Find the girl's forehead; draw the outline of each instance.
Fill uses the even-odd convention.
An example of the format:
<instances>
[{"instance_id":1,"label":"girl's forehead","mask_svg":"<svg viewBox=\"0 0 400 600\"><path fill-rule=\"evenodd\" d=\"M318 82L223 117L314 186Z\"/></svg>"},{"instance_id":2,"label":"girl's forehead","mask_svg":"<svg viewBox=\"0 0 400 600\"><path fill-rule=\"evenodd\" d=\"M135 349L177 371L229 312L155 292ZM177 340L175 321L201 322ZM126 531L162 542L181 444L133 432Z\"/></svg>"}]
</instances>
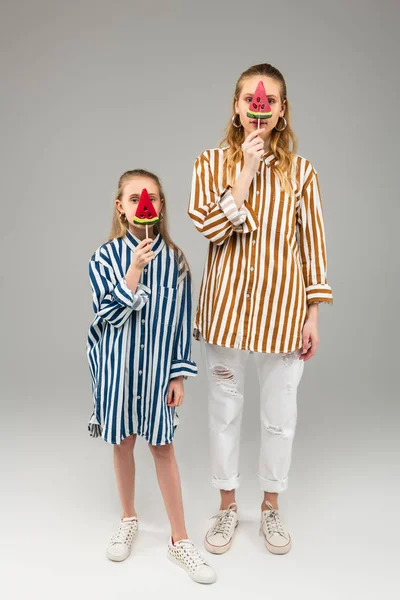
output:
<instances>
[{"instance_id":1,"label":"girl's forehead","mask_svg":"<svg viewBox=\"0 0 400 600\"><path fill-rule=\"evenodd\" d=\"M281 92L281 87L279 82L272 78L264 76L257 75L245 79L242 84L241 95L249 94L253 95L259 82L262 81L264 85L266 92L267 96L272 95L279 96Z\"/></svg>"},{"instance_id":2,"label":"girl's forehead","mask_svg":"<svg viewBox=\"0 0 400 600\"><path fill-rule=\"evenodd\" d=\"M127 183L124 188L124 194L140 194L145 187L149 193L158 194L159 190L157 185L153 179L145 177L135 177L130 179Z\"/></svg>"}]
</instances>

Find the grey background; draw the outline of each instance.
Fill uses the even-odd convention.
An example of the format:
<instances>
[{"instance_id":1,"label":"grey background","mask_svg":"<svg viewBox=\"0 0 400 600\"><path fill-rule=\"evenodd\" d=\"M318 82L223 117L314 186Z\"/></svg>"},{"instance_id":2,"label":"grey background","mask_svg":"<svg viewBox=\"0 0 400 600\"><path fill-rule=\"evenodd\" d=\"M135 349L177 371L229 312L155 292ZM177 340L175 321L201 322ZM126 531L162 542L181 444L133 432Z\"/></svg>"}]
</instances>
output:
<instances>
[{"instance_id":1,"label":"grey background","mask_svg":"<svg viewBox=\"0 0 400 600\"><path fill-rule=\"evenodd\" d=\"M284 1L277 3L219 1L179 2L33 1L1 2L1 194L2 208L1 265L2 287L1 309L2 535L2 564L5 568L4 598L68 598L73 592L102 599L140 592L170 596L238 597L246 593L268 593L271 598L288 598L300 593L309 598L371 598L394 585L399 518L398 373L398 160L398 47L399 5L393 1ZM328 279L334 290L335 305L321 308L319 352L307 365L299 392L299 416L289 488L280 501L295 544L287 557L270 556L257 535L260 497L255 476L259 443L258 388L253 364L248 372L241 452L242 487L238 495L242 522L230 554L209 559L220 575L218 583L205 591L164 560L168 526L149 453L142 439L137 446L137 504L142 530L131 558L119 566L106 561L105 548L120 516L109 445L88 437L86 427L92 405L84 342L92 316L87 264L91 254L108 236L118 176L127 169L143 167L159 174L167 191L173 239L185 250L193 271L196 303L207 246L186 215L193 161L200 152L219 143L229 115L235 80L244 69L261 61L275 64L286 77L300 153L310 159L319 172L323 197L328 255ZM210 485L207 437L206 391L199 346L194 342L193 353L200 366L200 377L188 381L176 443L190 535L201 545L208 518L218 507L218 493Z\"/></svg>"}]
</instances>

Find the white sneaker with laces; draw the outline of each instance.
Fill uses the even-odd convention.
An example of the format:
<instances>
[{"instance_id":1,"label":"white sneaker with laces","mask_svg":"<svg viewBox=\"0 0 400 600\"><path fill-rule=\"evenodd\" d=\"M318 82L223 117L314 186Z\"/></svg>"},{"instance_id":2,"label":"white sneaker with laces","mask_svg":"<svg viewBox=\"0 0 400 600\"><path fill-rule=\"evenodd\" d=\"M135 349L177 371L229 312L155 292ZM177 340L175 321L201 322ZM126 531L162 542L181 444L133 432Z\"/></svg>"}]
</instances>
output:
<instances>
[{"instance_id":1,"label":"white sneaker with laces","mask_svg":"<svg viewBox=\"0 0 400 600\"><path fill-rule=\"evenodd\" d=\"M130 554L133 541L135 539L138 529L138 521L136 517L130 517L121 519L117 530L111 538L107 551L107 556L110 560L117 561L124 561Z\"/></svg>"},{"instance_id":2,"label":"white sneaker with laces","mask_svg":"<svg viewBox=\"0 0 400 600\"><path fill-rule=\"evenodd\" d=\"M221 510L211 518L215 518L215 521L213 525L207 532L205 538L205 547L210 553L217 554L222 554L226 552L230 549L235 531L238 524L237 506L236 503L231 503L227 509Z\"/></svg>"},{"instance_id":3,"label":"white sneaker with laces","mask_svg":"<svg viewBox=\"0 0 400 600\"><path fill-rule=\"evenodd\" d=\"M173 562L185 570L191 579L196 582L204 584L210 584L216 582L216 574L210 565L205 561L193 542L187 538L174 543L171 538L168 546L167 557Z\"/></svg>"},{"instance_id":4,"label":"white sneaker with laces","mask_svg":"<svg viewBox=\"0 0 400 600\"><path fill-rule=\"evenodd\" d=\"M265 504L269 509L262 511L260 529L260 535L263 535L265 540L265 545L270 552L276 554L286 554L291 549L291 538L288 532L282 524L280 518L279 511L273 508L273 507L269 502L265 502Z\"/></svg>"}]
</instances>

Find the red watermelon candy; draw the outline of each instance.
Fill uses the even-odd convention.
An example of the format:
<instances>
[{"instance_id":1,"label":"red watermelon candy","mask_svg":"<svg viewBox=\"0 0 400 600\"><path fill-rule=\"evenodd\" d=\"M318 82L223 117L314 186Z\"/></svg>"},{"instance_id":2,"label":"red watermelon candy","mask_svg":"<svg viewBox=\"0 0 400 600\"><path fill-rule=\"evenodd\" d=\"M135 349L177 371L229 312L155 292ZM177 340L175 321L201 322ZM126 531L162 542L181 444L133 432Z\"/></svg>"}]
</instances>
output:
<instances>
[{"instance_id":1,"label":"red watermelon candy","mask_svg":"<svg viewBox=\"0 0 400 600\"><path fill-rule=\"evenodd\" d=\"M142 191L136 211L134 219L134 224L147 225L152 225L160 221L156 210L150 198L146 188L145 187Z\"/></svg>"},{"instance_id":2,"label":"red watermelon candy","mask_svg":"<svg viewBox=\"0 0 400 600\"><path fill-rule=\"evenodd\" d=\"M272 117L272 112L270 104L269 104L264 85L262 81L259 82L249 106L249 111L247 112L247 116L252 119L266 119Z\"/></svg>"}]
</instances>

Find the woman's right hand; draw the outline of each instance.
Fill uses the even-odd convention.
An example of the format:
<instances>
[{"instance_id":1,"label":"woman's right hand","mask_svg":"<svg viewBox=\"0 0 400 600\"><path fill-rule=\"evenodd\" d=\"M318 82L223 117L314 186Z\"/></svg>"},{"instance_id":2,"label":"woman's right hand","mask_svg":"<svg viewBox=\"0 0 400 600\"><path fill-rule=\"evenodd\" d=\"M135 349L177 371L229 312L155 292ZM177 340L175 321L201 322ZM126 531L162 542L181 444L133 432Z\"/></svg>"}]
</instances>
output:
<instances>
[{"instance_id":1,"label":"woman's right hand","mask_svg":"<svg viewBox=\"0 0 400 600\"><path fill-rule=\"evenodd\" d=\"M256 172L259 168L260 161L262 157L265 152L264 146L264 142L259 134L265 130L263 129L256 129L255 131L249 134L245 140L242 145L242 149L244 158L244 169L254 176Z\"/></svg>"},{"instance_id":2,"label":"woman's right hand","mask_svg":"<svg viewBox=\"0 0 400 600\"><path fill-rule=\"evenodd\" d=\"M132 261L130 267L137 270L141 271L154 257L154 253L150 245L154 241L150 238L146 238L139 243L134 253Z\"/></svg>"}]
</instances>

